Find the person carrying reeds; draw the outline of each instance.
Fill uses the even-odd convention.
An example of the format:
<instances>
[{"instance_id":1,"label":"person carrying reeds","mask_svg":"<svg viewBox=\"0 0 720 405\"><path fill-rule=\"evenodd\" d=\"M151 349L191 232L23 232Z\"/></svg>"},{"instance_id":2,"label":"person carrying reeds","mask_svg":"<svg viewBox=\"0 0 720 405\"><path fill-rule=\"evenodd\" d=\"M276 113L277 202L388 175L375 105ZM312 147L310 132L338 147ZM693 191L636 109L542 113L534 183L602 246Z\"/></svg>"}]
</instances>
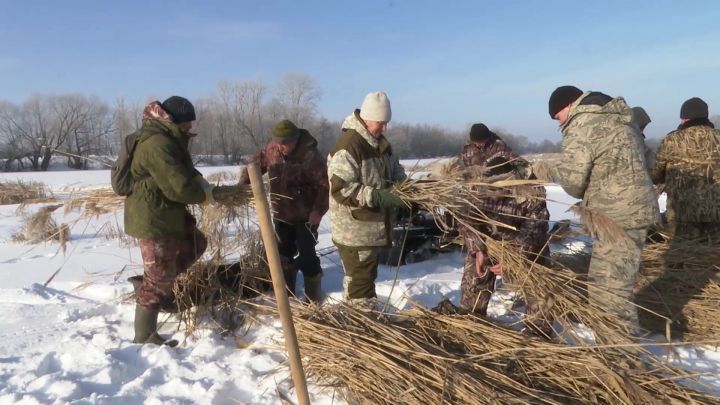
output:
<instances>
[{"instance_id":1,"label":"person carrying reeds","mask_svg":"<svg viewBox=\"0 0 720 405\"><path fill-rule=\"evenodd\" d=\"M316 139L305 129L299 128L291 121L286 119L278 122L272 130L272 137L261 150L251 157L249 161L258 164L262 172L269 174L274 227L276 232L286 285L291 294L295 296L296 277L299 269L303 274L306 299L318 303L322 300L321 283L323 274L320 262L315 249L320 221L328 209L329 187L325 160L318 150ZM250 184L249 176L246 168L241 175L240 184Z\"/></svg>"},{"instance_id":2,"label":"person carrying reeds","mask_svg":"<svg viewBox=\"0 0 720 405\"><path fill-rule=\"evenodd\" d=\"M600 92L584 92L573 86L560 86L549 97L549 116L558 121L563 135L561 160L555 168L554 176L566 192L573 197L581 199L584 209L602 216L595 216L611 223L615 232L610 234L596 232L589 272L588 300L614 315L630 334L640 334L637 309L631 302L634 282L640 263L648 227L660 221L657 199L649 174L645 169L645 160L640 143L641 137L638 132L638 126L632 123L633 113L622 97L612 98ZM592 228L601 229L601 224L585 224Z\"/></svg>"},{"instance_id":3,"label":"person carrying reeds","mask_svg":"<svg viewBox=\"0 0 720 405\"><path fill-rule=\"evenodd\" d=\"M392 226L391 219L395 210L406 205L393 190L393 185L405 179L406 174L384 133L391 118L390 100L384 92L371 92L365 98L361 107L350 114L342 123L342 134L328 157L328 176L330 183L330 203L332 240L337 247L344 270L344 296L349 302L362 305L369 304L376 298L375 283L379 261L378 256L380 249L390 247Z\"/></svg>"},{"instance_id":4,"label":"person carrying reeds","mask_svg":"<svg viewBox=\"0 0 720 405\"><path fill-rule=\"evenodd\" d=\"M192 134L190 130L196 117L194 107L187 99L173 95L162 103L155 101L148 104L144 109L142 126L138 131L137 144L131 161L130 172L134 179L132 191L125 201L124 214L125 233L138 239L144 267L144 276L137 295L135 317L135 343L146 343L176 345L177 341L170 341L156 333L158 313L163 304L173 299L173 286L178 275L187 270L203 253L207 246L207 238L196 228L196 220L188 210L187 205L223 201L243 192L244 186L211 186L194 167L188 147Z\"/></svg>"},{"instance_id":5,"label":"person carrying reeds","mask_svg":"<svg viewBox=\"0 0 720 405\"><path fill-rule=\"evenodd\" d=\"M719 238L720 234L720 173L720 130L715 129L713 124L708 118L708 106L702 99L695 97L683 102L680 113L681 123L677 129L664 137L658 149L656 161L651 173L654 184L664 184L667 195L667 209L668 231L671 237L686 239L695 239L707 237Z\"/></svg>"},{"instance_id":6,"label":"person carrying reeds","mask_svg":"<svg viewBox=\"0 0 720 405\"><path fill-rule=\"evenodd\" d=\"M468 217L486 217L489 221L478 221L459 228L467 253L461 285L461 308L485 317L497 274L502 274L502 264L499 258L489 258L483 238L488 237L501 241L506 244L507 248L521 252L530 260L546 265L546 255L543 251L547 243L549 214L546 204L544 187L540 185L525 185L482 191L489 195L481 199L481 203L467 209L481 211L482 215L468 215ZM498 180L521 179L535 179L528 162L515 153L507 144L483 124L473 124L470 133L470 141L464 146L461 156L462 167L467 171L467 175L476 180L491 183ZM532 331L551 337L550 322L538 318L538 297L525 297L528 319L534 318L534 322L528 324ZM492 225L493 220L506 226Z\"/></svg>"}]
</instances>

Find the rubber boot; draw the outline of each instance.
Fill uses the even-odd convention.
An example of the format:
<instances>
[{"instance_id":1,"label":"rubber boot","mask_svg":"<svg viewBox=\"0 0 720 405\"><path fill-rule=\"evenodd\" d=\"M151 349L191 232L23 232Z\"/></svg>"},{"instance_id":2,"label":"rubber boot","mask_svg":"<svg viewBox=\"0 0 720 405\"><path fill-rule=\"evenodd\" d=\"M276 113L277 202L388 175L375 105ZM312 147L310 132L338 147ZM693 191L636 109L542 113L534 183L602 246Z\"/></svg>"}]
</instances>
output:
<instances>
[{"instance_id":1,"label":"rubber boot","mask_svg":"<svg viewBox=\"0 0 720 405\"><path fill-rule=\"evenodd\" d=\"M289 297L296 297L295 289L297 276L298 271L295 265L291 262L283 261L282 263L282 267L288 293Z\"/></svg>"},{"instance_id":2,"label":"rubber boot","mask_svg":"<svg viewBox=\"0 0 720 405\"><path fill-rule=\"evenodd\" d=\"M157 334L157 325L158 311L149 310L138 305L136 305L134 328L135 328L135 337L133 341L134 343L164 345L175 347L178 343L178 341L173 339L167 339Z\"/></svg>"},{"instance_id":3,"label":"rubber boot","mask_svg":"<svg viewBox=\"0 0 720 405\"><path fill-rule=\"evenodd\" d=\"M304 279L305 295L308 300L316 304L320 304L322 301L322 293L321 282L323 274L322 272L310 277L305 276Z\"/></svg>"}]
</instances>

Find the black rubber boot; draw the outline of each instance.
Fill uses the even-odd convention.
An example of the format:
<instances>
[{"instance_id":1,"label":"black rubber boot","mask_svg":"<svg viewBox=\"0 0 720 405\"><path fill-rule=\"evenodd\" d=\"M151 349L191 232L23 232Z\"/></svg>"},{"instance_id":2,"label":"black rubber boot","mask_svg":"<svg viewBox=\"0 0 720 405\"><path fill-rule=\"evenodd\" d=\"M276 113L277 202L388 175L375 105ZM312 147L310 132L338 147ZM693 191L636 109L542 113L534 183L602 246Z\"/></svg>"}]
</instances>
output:
<instances>
[{"instance_id":1,"label":"black rubber boot","mask_svg":"<svg viewBox=\"0 0 720 405\"><path fill-rule=\"evenodd\" d=\"M176 347L179 341L172 339L167 339L157 334L157 325L158 311L149 310L138 305L136 305L134 328L135 328L135 337L133 341L134 343L164 345L172 347Z\"/></svg>"},{"instance_id":2,"label":"black rubber boot","mask_svg":"<svg viewBox=\"0 0 720 405\"><path fill-rule=\"evenodd\" d=\"M322 301L322 293L321 282L323 273L322 272L310 277L304 277L305 297L310 301L316 304L320 304Z\"/></svg>"},{"instance_id":3,"label":"black rubber boot","mask_svg":"<svg viewBox=\"0 0 720 405\"><path fill-rule=\"evenodd\" d=\"M282 261L282 267L287 288L289 297L296 297L295 289L298 269L292 262Z\"/></svg>"}]
</instances>

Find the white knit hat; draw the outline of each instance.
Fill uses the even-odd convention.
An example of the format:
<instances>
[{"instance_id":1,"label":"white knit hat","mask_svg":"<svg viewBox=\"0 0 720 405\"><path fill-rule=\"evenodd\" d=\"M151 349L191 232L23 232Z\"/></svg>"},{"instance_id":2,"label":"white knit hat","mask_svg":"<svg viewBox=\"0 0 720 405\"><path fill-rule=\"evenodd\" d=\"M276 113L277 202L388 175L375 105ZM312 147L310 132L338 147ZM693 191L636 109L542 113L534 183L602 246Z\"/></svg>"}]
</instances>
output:
<instances>
[{"instance_id":1,"label":"white knit hat","mask_svg":"<svg viewBox=\"0 0 720 405\"><path fill-rule=\"evenodd\" d=\"M360 117L364 120L383 122L389 122L391 119L391 109L390 102L387 96L384 92L370 92L364 99L360 111Z\"/></svg>"}]
</instances>

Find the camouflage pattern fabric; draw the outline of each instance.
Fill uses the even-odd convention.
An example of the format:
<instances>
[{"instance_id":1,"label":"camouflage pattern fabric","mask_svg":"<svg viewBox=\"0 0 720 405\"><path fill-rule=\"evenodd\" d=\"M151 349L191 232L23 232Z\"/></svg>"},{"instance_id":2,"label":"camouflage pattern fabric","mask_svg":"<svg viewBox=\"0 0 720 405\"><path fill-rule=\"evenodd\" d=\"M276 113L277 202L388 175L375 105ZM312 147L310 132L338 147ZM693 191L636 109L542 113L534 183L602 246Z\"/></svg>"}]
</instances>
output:
<instances>
[{"instance_id":1,"label":"camouflage pattern fabric","mask_svg":"<svg viewBox=\"0 0 720 405\"><path fill-rule=\"evenodd\" d=\"M484 167L487 161L492 157L501 157L517 166L528 166L529 163L512 150L505 142L493 133L490 138L482 142L469 141L463 147L461 154L460 159L464 167L468 168L475 167Z\"/></svg>"},{"instance_id":2,"label":"camouflage pattern fabric","mask_svg":"<svg viewBox=\"0 0 720 405\"><path fill-rule=\"evenodd\" d=\"M636 278L639 269L647 232L646 228L624 230L626 238L633 243L619 243L613 240L604 240L596 239L593 245L588 277L591 284L588 285L588 297L589 301L615 315L628 329L633 334L638 334L640 330L637 309L631 302Z\"/></svg>"},{"instance_id":3,"label":"camouflage pattern fabric","mask_svg":"<svg viewBox=\"0 0 720 405\"><path fill-rule=\"evenodd\" d=\"M378 250L375 248L356 248L337 245L339 254L345 274L343 281L344 299L348 301L356 300L361 301L368 299L376 298L375 286L375 282L378 272Z\"/></svg>"},{"instance_id":4,"label":"camouflage pattern fabric","mask_svg":"<svg viewBox=\"0 0 720 405\"><path fill-rule=\"evenodd\" d=\"M590 209L604 214L624 229L646 227L660 221L657 199L646 166L637 126L632 123L632 111L622 98L615 98L602 105L584 102L593 93L586 93L571 105L567 120L561 127L563 134L562 148L563 152L554 176L566 192L576 198L582 199L585 206Z\"/></svg>"},{"instance_id":5,"label":"camouflage pattern fabric","mask_svg":"<svg viewBox=\"0 0 720 405\"><path fill-rule=\"evenodd\" d=\"M258 152L250 158L249 162L258 164L263 173L268 173L270 181L271 200L274 218L286 222L306 222L313 211L322 216L328 211L328 199L329 187L325 160L320 154L317 148L317 142L307 130L300 129L300 136L294 148L288 156L283 155L279 145L272 141L267 143L262 150ZM250 184L249 177L245 168L240 179L240 184Z\"/></svg>"},{"instance_id":6,"label":"camouflage pattern fabric","mask_svg":"<svg viewBox=\"0 0 720 405\"><path fill-rule=\"evenodd\" d=\"M667 195L667 218L671 228L677 227L676 223L720 223L720 172L720 131L713 128L712 123L703 119L688 122L679 129L668 134L662 141L657 153L656 162L651 173L653 182L657 184L664 184Z\"/></svg>"},{"instance_id":7,"label":"camouflage pattern fabric","mask_svg":"<svg viewBox=\"0 0 720 405\"><path fill-rule=\"evenodd\" d=\"M372 190L391 187L394 183L404 180L406 175L404 170L386 138L381 135L378 140L368 132L363 121L359 118L359 110L355 110L342 124L343 133L328 158L328 177L330 181L330 206L332 239L336 244L348 247L372 247L387 246L391 244L390 232L392 228L390 210L373 207Z\"/></svg>"},{"instance_id":8,"label":"camouflage pattern fabric","mask_svg":"<svg viewBox=\"0 0 720 405\"><path fill-rule=\"evenodd\" d=\"M153 311L160 310L161 306L173 299L173 287L177 276L186 271L203 253L207 247L207 239L196 227L193 219L189 217L184 221L185 231L185 237L181 239L155 239L151 240L143 239L139 240L141 255L143 259L144 275L140 290L136 297L137 305Z\"/></svg>"},{"instance_id":9,"label":"camouflage pattern fabric","mask_svg":"<svg viewBox=\"0 0 720 405\"><path fill-rule=\"evenodd\" d=\"M490 299L495 288L496 275L488 270L482 275L478 276L476 270L476 264L475 256L468 254L466 257L461 284L461 290L460 307L481 316L486 316Z\"/></svg>"}]
</instances>

